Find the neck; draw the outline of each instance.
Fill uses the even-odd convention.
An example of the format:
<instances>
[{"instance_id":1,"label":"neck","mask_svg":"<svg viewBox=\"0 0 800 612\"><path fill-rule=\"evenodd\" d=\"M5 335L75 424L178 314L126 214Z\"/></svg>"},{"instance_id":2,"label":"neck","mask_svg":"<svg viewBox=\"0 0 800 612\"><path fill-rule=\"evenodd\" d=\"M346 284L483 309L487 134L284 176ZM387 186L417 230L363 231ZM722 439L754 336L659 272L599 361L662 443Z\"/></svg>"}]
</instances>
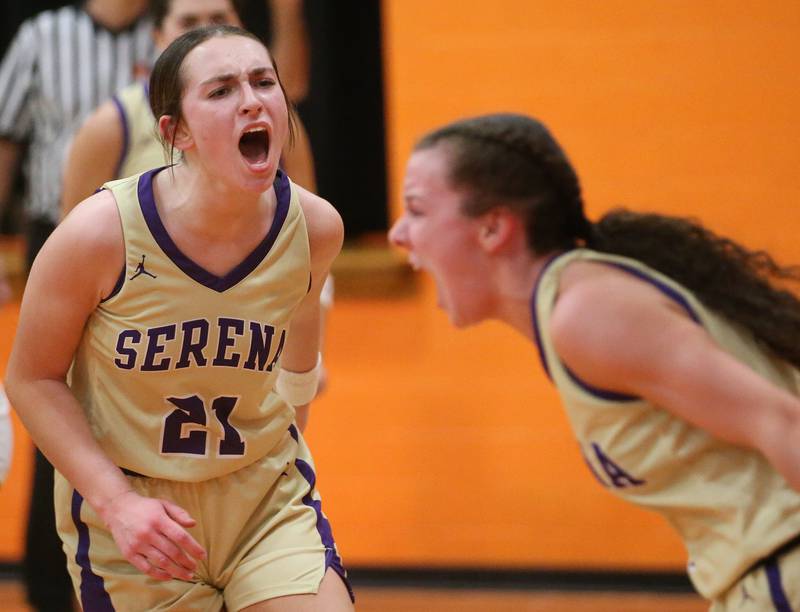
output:
<instances>
[{"instance_id":1,"label":"neck","mask_svg":"<svg viewBox=\"0 0 800 612\"><path fill-rule=\"evenodd\" d=\"M84 10L96 21L105 27L111 30L118 30L123 29L130 25L140 16L144 13L147 7L147 0L87 0L84 6Z\"/></svg>"},{"instance_id":2,"label":"neck","mask_svg":"<svg viewBox=\"0 0 800 612\"><path fill-rule=\"evenodd\" d=\"M163 211L198 235L202 235L209 239L225 239L246 235L251 232L262 233L265 216L272 217L266 211L276 208L276 193L271 189L263 193L231 189L220 182L206 180L205 176L194 173L183 164L178 164L174 169L174 179L165 176L169 182L165 185L169 195L161 201L168 210ZM170 170L166 169L159 175L170 175Z\"/></svg>"},{"instance_id":3,"label":"neck","mask_svg":"<svg viewBox=\"0 0 800 612\"><path fill-rule=\"evenodd\" d=\"M534 334L531 313L531 299L534 288L549 257L536 257L529 254L524 257L513 258L509 260L501 261L496 269L495 280L497 299L497 310L495 318L508 325L533 342Z\"/></svg>"}]
</instances>

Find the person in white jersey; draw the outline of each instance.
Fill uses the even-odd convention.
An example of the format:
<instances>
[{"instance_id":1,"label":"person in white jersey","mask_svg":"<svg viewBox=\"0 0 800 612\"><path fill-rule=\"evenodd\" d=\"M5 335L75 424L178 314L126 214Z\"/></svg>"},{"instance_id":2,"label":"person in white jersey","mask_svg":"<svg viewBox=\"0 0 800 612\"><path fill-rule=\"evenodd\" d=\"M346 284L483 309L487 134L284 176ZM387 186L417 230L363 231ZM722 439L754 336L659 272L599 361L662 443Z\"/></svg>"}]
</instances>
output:
<instances>
[{"instance_id":1,"label":"person in white jersey","mask_svg":"<svg viewBox=\"0 0 800 612\"><path fill-rule=\"evenodd\" d=\"M496 114L455 121L422 137L408 161L404 187L405 210L390 231L390 241L408 250L411 265L429 271L437 283L439 303L458 328L492 318L506 323L537 346L545 371L555 384L588 465L600 483L619 496L662 513L682 536L689 554L688 573L698 591L713 602L711 610L800 610L800 381L800 300L773 282L800 281L798 268L781 268L765 252L753 252L686 219L616 210L591 223L585 216L578 177L561 148L542 123L524 115Z\"/></svg>"},{"instance_id":2,"label":"person in white jersey","mask_svg":"<svg viewBox=\"0 0 800 612\"><path fill-rule=\"evenodd\" d=\"M26 289L6 380L8 396L34 439L56 468L57 527L66 551L73 583L84 610L134 609L286 611L299 609L352 610L352 594L316 489L315 469L296 422L317 390L319 292L343 238L342 220L329 203L292 183L278 165L282 149L291 135L289 106L269 52L255 36L229 25L194 30L178 38L159 56L150 79L151 108L174 165L116 181L80 204L57 228L36 259Z\"/></svg>"}]
</instances>

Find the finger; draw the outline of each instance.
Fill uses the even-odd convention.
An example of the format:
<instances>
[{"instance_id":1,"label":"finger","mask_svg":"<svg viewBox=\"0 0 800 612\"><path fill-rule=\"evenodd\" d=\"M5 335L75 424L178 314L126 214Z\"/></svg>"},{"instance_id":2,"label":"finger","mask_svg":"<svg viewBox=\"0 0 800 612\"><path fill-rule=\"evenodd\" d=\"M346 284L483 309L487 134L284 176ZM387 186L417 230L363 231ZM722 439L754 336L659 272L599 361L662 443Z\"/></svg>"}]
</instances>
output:
<instances>
[{"instance_id":1,"label":"finger","mask_svg":"<svg viewBox=\"0 0 800 612\"><path fill-rule=\"evenodd\" d=\"M195 559L201 560L206 558L206 551L190 534L178 526L174 523L165 526L161 531L165 537L178 546L187 554Z\"/></svg>"},{"instance_id":2,"label":"finger","mask_svg":"<svg viewBox=\"0 0 800 612\"><path fill-rule=\"evenodd\" d=\"M153 566L142 554L135 554L129 558L130 563L137 569L143 573L157 580L168 580L172 578L168 573L163 570Z\"/></svg>"},{"instance_id":3,"label":"finger","mask_svg":"<svg viewBox=\"0 0 800 612\"><path fill-rule=\"evenodd\" d=\"M186 510L171 501L162 499L161 501L167 514L175 521L184 527L191 527L195 526L196 522Z\"/></svg>"},{"instance_id":4,"label":"finger","mask_svg":"<svg viewBox=\"0 0 800 612\"><path fill-rule=\"evenodd\" d=\"M156 534L152 539L152 546L162 552L174 563L190 573L195 571L197 564L196 560L187 555L181 548L176 545L166 537L160 534Z\"/></svg>"},{"instance_id":5,"label":"finger","mask_svg":"<svg viewBox=\"0 0 800 612\"><path fill-rule=\"evenodd\" d=\"M181 523L175 518L175 514L182 513L194 523L194 519L191 519L186 511L173 503L163 500L165 509L169 517L174 519L176 523L170 523L163 525L161 531L163 535L176 544L193 558L198 559L206 559L206 551L188 532L178 526Z\"/></svg>"},{"instance_id":6,"label":"finger","mask_svg":"<svg viewBox=\"0 0 800 612\"><path fill-rule=\"evenodd\" d=\"M153 569L163 572L170 578L177 578L185 580L191 580L194 573L178 565L162 551L155 547L151 547L145 556Z\"/></svg>"}]
</instances>

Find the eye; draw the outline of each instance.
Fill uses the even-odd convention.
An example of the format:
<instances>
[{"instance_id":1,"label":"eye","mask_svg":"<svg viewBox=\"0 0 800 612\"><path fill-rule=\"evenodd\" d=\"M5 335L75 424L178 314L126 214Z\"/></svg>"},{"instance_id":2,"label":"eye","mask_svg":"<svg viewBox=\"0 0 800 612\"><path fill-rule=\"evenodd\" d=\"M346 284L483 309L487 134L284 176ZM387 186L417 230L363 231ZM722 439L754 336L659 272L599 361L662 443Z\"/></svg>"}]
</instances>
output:
<instances>
[{"instance_id":1,"label":"eye","mask_svg":"<svg viewBox=\"0 0 800 612\"><path fill-rule=\"evenodd\" d=\"M220 98L225 96L229 92L229 88L226 86L224 87L220 87L210 92L208 96L210 98Z\"/></svg>"},{"instance_id":2,"label":"eye","mask_svg":"<svg viewBox=\"0 0 800 612\"><path fill-rule=\"evenodd\" d=\"M409 217L413 218L417 218L423 216L423 212L416 207L412 204L406 205L406 212Z\"/></svg>"},{"instance_id":3,"label":"eye","mask_svg":"<svg viewBox=\"0 0 800 612\"><path fill-rule=\"evenodd\" d=\"M269 88L276 85L276 79L269 77L265 77L256 80L255 85L260 88Z\"/></svg>"},{"instance_id":4,"label":"eye","mask_svg":"<svg viewBox=\"0 0 800 612\"><path fill-rule=\"evenodd\" d=\"M183 31L187 31L196 28L198 25L198 19L192 16L188 16L190 17L185 17L180 20L180 26Z\"/></svg>"}]
</instances>

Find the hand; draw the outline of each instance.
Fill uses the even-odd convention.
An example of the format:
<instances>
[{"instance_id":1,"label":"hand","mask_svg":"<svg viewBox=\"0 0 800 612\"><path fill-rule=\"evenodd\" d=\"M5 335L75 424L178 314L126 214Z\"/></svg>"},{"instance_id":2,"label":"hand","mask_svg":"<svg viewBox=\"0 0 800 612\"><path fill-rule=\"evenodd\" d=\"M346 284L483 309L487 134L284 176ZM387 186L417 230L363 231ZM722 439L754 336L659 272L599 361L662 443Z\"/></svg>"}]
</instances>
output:
<instances>
[{"instance_id":1,"label":"hand","mask_svg":"<svg viewBox=\"0 0 800 612\"><path fill-rule=\"evenodd\" d=\"M120 550L127 560L142 572L157 580L168 580L174 578L192 581L198 561L206 557L205 549L184 529L194 526L196 522L183 508L167 500L145 497L131 490L115 498L104 513L104 519Z\"/></svg>"}]
</instances>

